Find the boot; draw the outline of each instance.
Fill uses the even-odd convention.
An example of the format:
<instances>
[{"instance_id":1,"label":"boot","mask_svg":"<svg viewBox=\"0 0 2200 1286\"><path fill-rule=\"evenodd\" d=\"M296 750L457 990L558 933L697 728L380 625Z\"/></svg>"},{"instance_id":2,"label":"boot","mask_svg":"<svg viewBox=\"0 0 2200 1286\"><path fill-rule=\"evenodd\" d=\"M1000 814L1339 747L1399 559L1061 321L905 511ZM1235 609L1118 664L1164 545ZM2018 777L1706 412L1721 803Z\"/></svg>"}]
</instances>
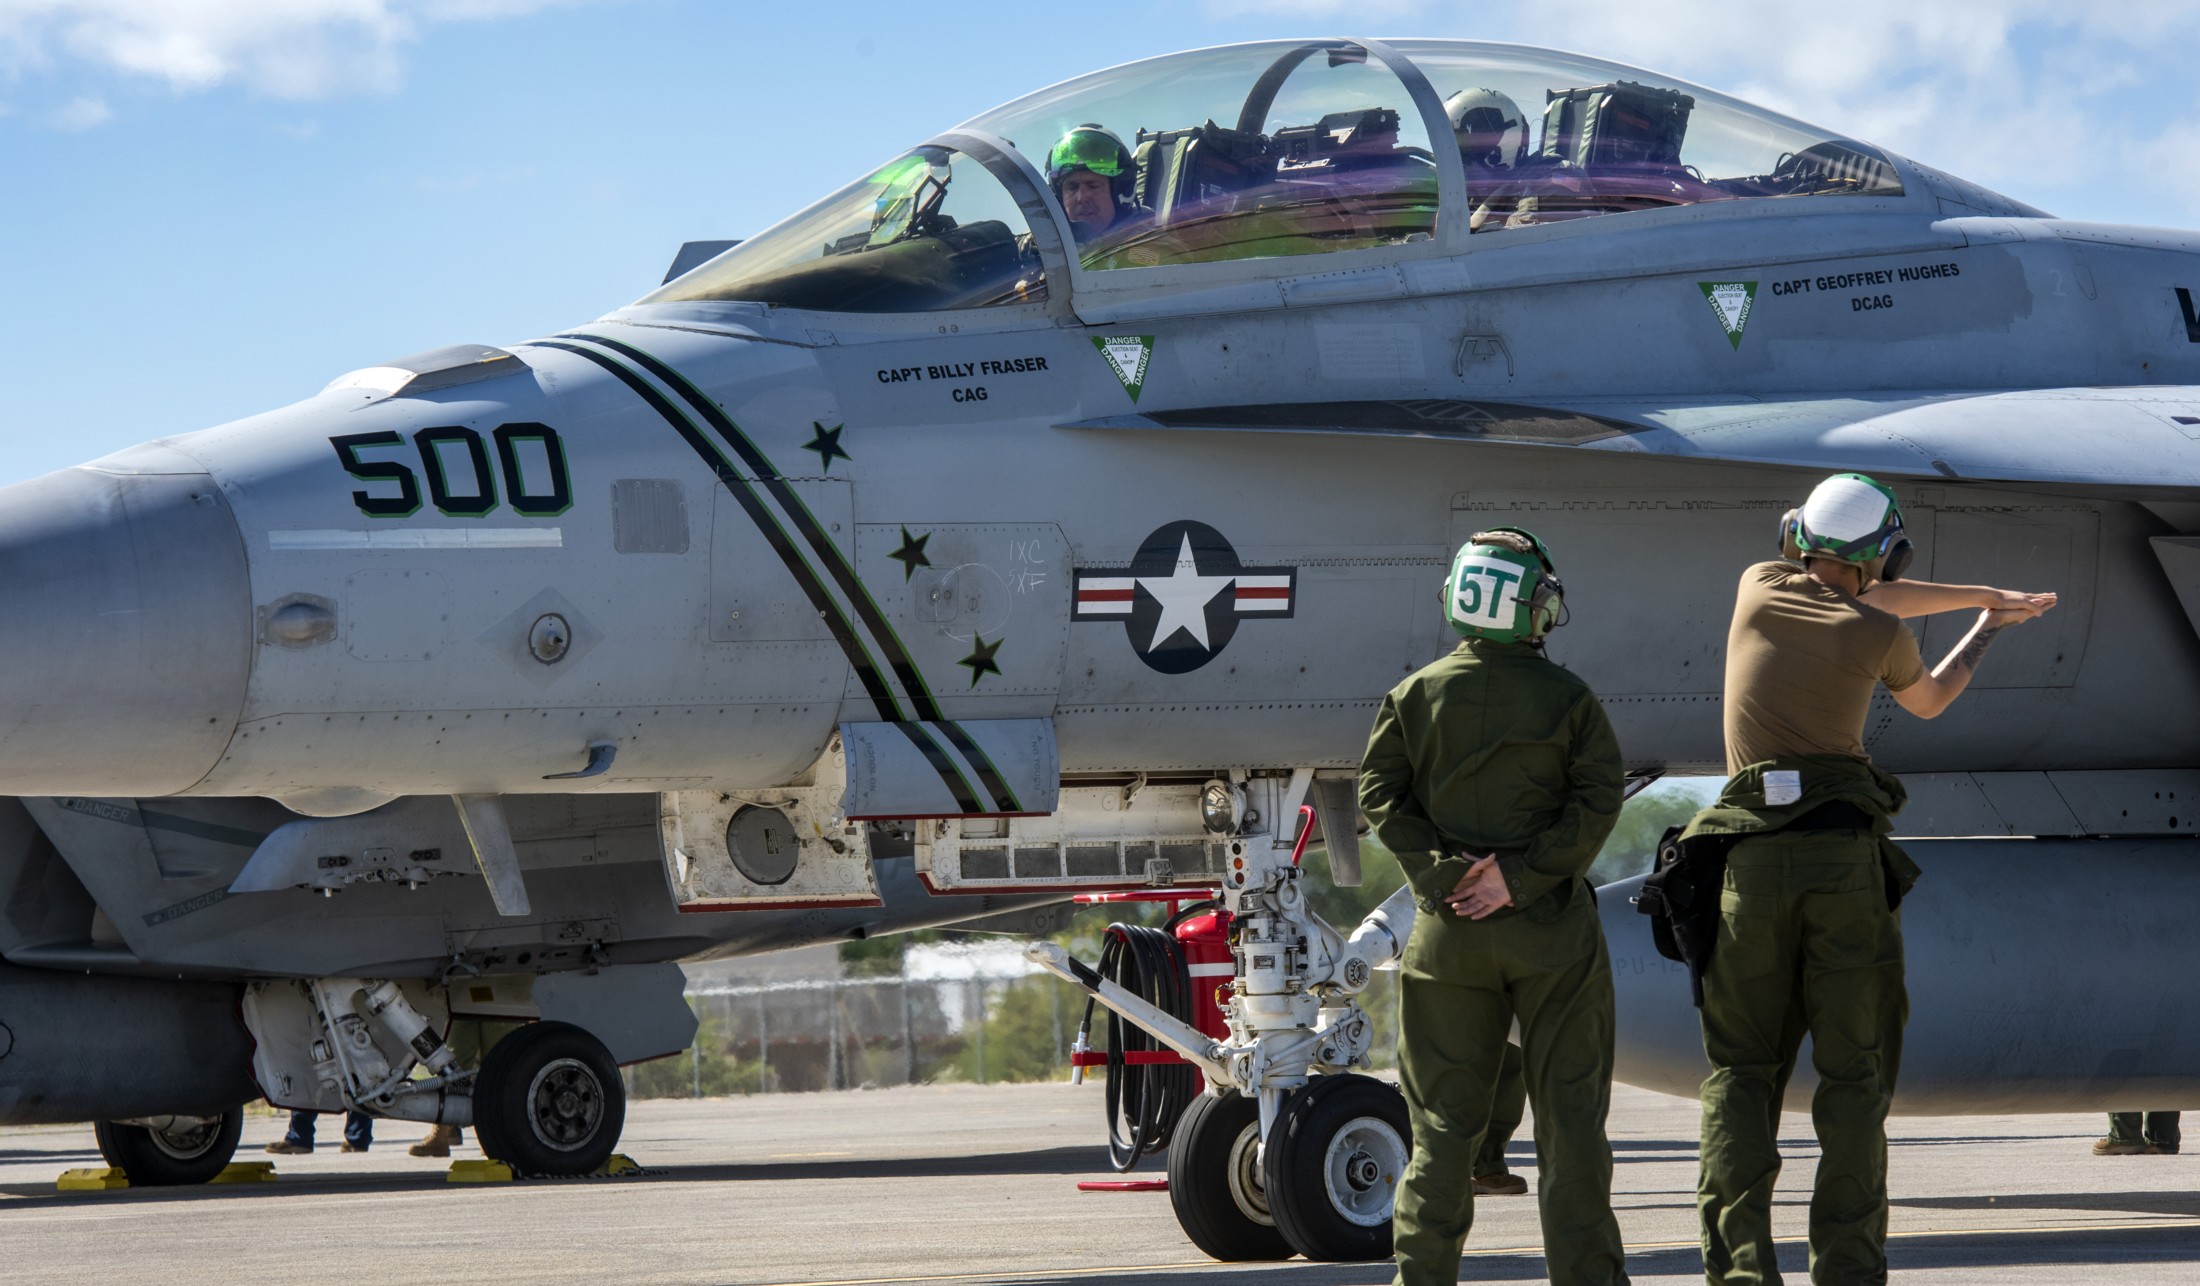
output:
<instances>
[{"instance_id":1,"label":"boot","mask_svg":"<svg viewBox=\"0 0 2200 1286\"><path fill-rule=\"evenodd\" d=\"M459 1127L448 1125L436 1125L430 1134L409 1148L409 1154L416 1157L448 1157L452 1146L462 1142L463 1136Z\"/></svg>"}]
</instances>

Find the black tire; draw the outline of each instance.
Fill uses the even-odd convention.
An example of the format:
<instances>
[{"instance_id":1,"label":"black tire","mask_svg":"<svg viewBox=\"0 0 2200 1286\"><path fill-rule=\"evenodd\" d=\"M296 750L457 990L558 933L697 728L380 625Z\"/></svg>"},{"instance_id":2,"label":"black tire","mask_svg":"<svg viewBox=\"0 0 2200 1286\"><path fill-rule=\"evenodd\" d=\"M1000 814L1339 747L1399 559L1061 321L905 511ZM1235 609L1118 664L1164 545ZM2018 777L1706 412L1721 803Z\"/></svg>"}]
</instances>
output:
<instances>
[{"instance_id":1,"label":"black tire","mask_svg":"<svg viewBox=\"0 0 2200 1286\"><path fill-rule=\"evenodd\" d=\"M625 1092L618 1066L602 1042L581 1028L558 1022L537 1022L521 1028L497 1042L484 1058L475 1085L473 1103L476 1137L485 1154L512 1167L518 1174L536 1176L587 1175L602 1167L611 1155L624 1128Z\"/></svg>"},{"instance_id":2,"label":"black tire","mask_svg":"<svg viewBox=\"0 0 2200 1286\"><path fill-rule=\"evenodd\" d=\"M232 1161L244 1126L241 1107L195 1125L175 1124L163 1129L115 1122L95 1122L95 1136L100 1152L109 1165L125 1172L132 1187L176 1186L202 1184L217 1176Z\"/></svg>"},{"instance_id":3,"label":"black tire","mask_svg":"<svg viewBox=\"0 0 2200 1286\"><path fill-rule=\"evenodd\" d=\"M1409 1115L1401 1093L1390 1085L1364 1076L1343 1074L1318 1077L1287 1099L1268 1137L1264 1177L1268 1202L1279 1230L1297 1252L1314 1261L1351 1262L1387 1259L1393 1254L1392 1215L1397 1187L1412 1153Z\"/></svg>"},{"instance_id":4,"label":"black tire","mask_svg":"<svg viewBox=\"0 0 2200 1286\"><path fill-rule=\"evenodd\" d=\"M1176 1124L1167 1160L1170 1200L1183 1231L1200 1250L1218 1260L1231 1262L1287 1259L1294 1253L1267 1210L1258 1163L1258 1106L1256 1101L1229 1091L1219 1095L1196 1096Z\"/></svg>"}]
</instances>

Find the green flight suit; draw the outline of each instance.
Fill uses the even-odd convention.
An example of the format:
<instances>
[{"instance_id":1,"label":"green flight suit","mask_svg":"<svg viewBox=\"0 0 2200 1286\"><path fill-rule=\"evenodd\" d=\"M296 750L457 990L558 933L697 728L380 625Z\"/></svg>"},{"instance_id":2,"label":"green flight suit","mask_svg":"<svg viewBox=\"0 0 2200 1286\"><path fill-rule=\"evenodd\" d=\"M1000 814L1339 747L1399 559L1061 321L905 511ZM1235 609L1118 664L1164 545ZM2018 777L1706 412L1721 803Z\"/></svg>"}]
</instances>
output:
<instances>
[{"instance_id":1,"label":"green flight suit","mask_svg":"<svg viewBox=\"0 0 2200 1286\"><path fill-rule=\"evenodd\" d=\"M1900 782L1850 755L1808 755L1753 764L1732 778L1717 802L1693 818L1685 834L1731 834L1716 943L1704 979L1702 1030L1712 1072L1701 1087L1702 1138L1699 1192L1706 1279L1714 1286L1776 1286L1780 1281L1771 1226L1772 1195L1781 1164L1777 1143L1782 1100L1807 1031L1819 1080L1811 1110L1821 1152L1809 1215L1810 1275L1818 1283L1884 1283L1887 1210L1885 1122L1899 1066L1907 1006L1899 917L1892 905L1917 877L1917 867L1885 836L1905 797ZM1797 772L1801 795L1779 805L1766 803L1766 772ZM1846 824L1814 823L1813 814L1833 804L1847 805Z\"/></svg>"},{"instance_id":2,"label":"green flight suit","mask_svg":"<svg viewBox=\"0 0 2200 1286\"><path fill-rule=\"evenodd\" d=\"M1623 1246L1610 1203L1611 1153L1605 1132L1613 1055L1614 1005L1611 970L1592 891L1583 877L1620 812L1623 770L1616 740L1596 698L1579 679L1528 645L1471 640L1392 690L1378 713L1362 768L1359 800L1379 840L1397 856L1422 906L1402 961L1400 1067L1414 1134L1413 1155L1397 1194L1394 1228L1400 1286L1457 1282L1461 1250L1473 1219L1472 1173L1500 1085L1509 1031L1519 1022L1538 1156L1537 1192L1550 1279L1557 1286L1626 1283ZM1478 922L1456 915L1444 901L1472 864L1461 852L1496 853L1513 904Z\"/></svg>"},{"instance_id":3,"label":"green flight suit","mask_svg":"<svg viewBox=\"0 0 2200 1286\"><path fill-rule=\"evenodd\" d=\"M1472 1176L1478 1179L1508 1175L1507 1148L1525 1115L1526 1097L1523 1054L1518 1044L1508 1043L1505 1048L1490 1116L1472 1168Z\"/></svg>"}]
</instances>

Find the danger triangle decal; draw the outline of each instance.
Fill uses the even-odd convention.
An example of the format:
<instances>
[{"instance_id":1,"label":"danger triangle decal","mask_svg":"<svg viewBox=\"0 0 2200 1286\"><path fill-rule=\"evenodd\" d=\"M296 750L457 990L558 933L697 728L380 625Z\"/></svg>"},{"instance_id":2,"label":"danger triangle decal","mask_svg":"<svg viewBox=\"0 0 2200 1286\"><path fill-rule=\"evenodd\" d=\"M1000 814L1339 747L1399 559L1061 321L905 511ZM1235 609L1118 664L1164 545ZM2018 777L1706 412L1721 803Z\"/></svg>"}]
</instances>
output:
<instances>
[{"instance_id":1,"label":"danger triangle decal","mask_svg":"<svg viewBox=\"0 0 2200 1286\"><path fill-rule=\"evenodd\" d=\"M1698 282L1699 286L1734 348L1738 350L1752 311L1757 287L1755 280L1734 282Z\"/></svg>"},{"instance_id":2,"label":"danger triangle decal","mask_svg":"<svg viewBox=\"0 0 2200 1286\"><path fill-rule=\"evenodd\" d=\"M1147 373L1154 344L1154 336L1127 335L1123 336L1094 336L1092 342L1105 358L1134 403L1138 400Z\"/></svg>"}]
</instances>

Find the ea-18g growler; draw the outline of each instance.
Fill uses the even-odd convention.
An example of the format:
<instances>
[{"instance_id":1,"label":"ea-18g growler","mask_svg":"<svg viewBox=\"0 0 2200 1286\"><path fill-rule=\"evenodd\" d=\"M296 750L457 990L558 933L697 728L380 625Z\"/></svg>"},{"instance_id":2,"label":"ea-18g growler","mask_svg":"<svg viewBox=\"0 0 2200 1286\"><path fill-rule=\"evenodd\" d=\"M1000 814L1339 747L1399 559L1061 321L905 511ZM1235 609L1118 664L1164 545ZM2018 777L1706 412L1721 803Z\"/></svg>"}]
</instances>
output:
<instances>
[{"instance_id":1,"label":"ea-18g growler","mask_svg":"<svg viewBox=\"0 0 2200 1286\"><path fill-rule=\"evenodd\" d=\"M1310 831L1349 879L1356 840L1351 782L1376 701L1450 642L1437 601L1450 553L1475 529L1517 523L1550 543L1573 615L1550 651L1600 691L1636 777L1719 770L1721 649L1738 571L1774 551L1778 518L1827 472L1866 471L1898 491L1924 579L2056 590L2061 608L2003 641L1956 712L1930 723L1878 706L1866 743L1912 794L1901 824L1926 875L1906 909L1914 1012L1897 1110L1941 1113L2200 1106L2200 1031L2188 1022L2200 769L2200 235L2069 222L1880 149L1666 77L1564 53L1452 41L1317 40L1232 46L1158 58L1066 82L975 117L731 249L692 246L661 289L590 324L520 344L449 348L352 372L296 406L151 443L0 492L0 789L11 795L0 843L0 1120L93 1119L132 1172L196 1178L228 1156L241 1101L477 1125L491 1153L552 1174L591 1169L615 1142L622 1111L614 1065L682 1048L691 1031L672 961L961 919L1096 888L1215 886L1236 921L1226 1037L1202 1036L1063 956L1039 953L1154 1028L1243 1109L1206 1112L1186 1227L1217 1253L1364 1253L1383 1230L1404 1142L1363 1086L1370 1027L1353 999L1403 939L1406 899L1342 932L1310 913L1291 850ZM1688 1093L1703 1070L1683 972L1657 957L1621 886L1602 897L1621 991L1621 1077ZM471 1017L533 1020L477 1061L453 1054L448 1024ZM1934 619L1922 643L1939 656L1964 622Z\"/></svg>"}]
</instances>

